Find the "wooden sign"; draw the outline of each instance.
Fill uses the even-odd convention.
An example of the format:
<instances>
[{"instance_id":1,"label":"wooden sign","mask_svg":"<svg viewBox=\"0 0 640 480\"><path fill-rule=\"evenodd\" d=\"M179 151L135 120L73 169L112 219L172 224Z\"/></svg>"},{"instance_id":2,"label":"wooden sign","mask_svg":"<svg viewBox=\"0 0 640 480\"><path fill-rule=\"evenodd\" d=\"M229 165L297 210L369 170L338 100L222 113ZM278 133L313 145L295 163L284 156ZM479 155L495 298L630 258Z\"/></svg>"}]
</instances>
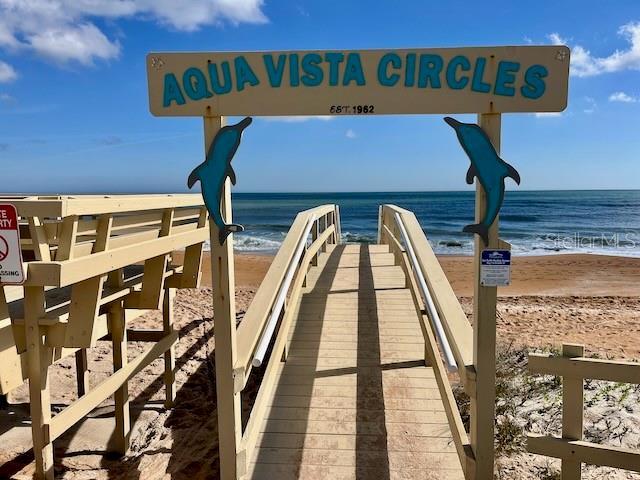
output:
<instances>
[{"instance_id":1,"label":"wooden sign","mask_svg":"<svg viewBox=\"0 0 640 480\"><path fill-rule=\"evenodd\" d=\"M421 49L345 51L341 50L315 51L179 53L152 53L147 56L147 70L151 112L157 116L219 116L240 115L267 116L290 115L354 115L456 113L553 112L565 110L567 102L569 63L569 49L565 46L516 46Z\"/></svg>"}]
</instances>

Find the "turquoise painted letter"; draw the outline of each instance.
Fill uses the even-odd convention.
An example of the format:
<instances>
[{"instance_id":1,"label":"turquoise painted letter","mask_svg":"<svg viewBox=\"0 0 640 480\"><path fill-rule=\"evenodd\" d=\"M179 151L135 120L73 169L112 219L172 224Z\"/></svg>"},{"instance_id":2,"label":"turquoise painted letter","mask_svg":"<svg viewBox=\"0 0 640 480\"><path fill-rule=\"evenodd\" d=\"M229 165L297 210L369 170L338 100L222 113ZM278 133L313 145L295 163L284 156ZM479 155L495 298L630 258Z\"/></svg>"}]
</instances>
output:
<instances>
[{"instance_id":1,"label":"turquoise painted letter","mask_svg":"<svg viewBox=\"0 0 640 480\"><path fill-rule=\"evenodd\" d=\"M247 83L252 86L259 85L259 80L244 57L240 56L235 58L234 63L235 64L236 82L237 91L241 91L245 88L245 84Z\"/></svg>"},{"instance_id":2,"label":"turquoise painted letter","mask_svg":"<svg viewBox=\"0 0 640 480\"><path fill-rule=\"evenodd\" d=\"M220 95L225 94L230 92L232 88L232 81L229 62L223 61L220 66L222 73L223 79L223 83L221 83L218 73L217 65L214 63L210 63L208 66L210 79L212 88L215 94Z\"/></svg>"},{"instance_id":3,"label":"turquoise painted letter","mask_svg":"<svg viewBox=\"0 0 640 480\"><path fill-rule=\"evenodd\" d=\"M278 88L281 86L284 71L286 62L286 55L282 54L278 56L277 65L274 65L273 55L268 54L263 55L263 59L271 87Z\"/></svg>"},{"instance_id":4,"label":"turquoise painted letter","mask_svg":"<svg viewBox=\"0 0 640 480\"><path fill-rule=\"evenodd\" d=\"M410 53L406 55L405 79L404 82L405 87L413 87L415 83L416 61L416 53Z\"/></svg>"},{"instance_id":5,"label":"turquoise painted letter","mask_svg":"<svg viewBox=\"0 0 640 480\"><path fill-rule=\"evenodd\" d=\"M484 72L486 64L486 58L482 57L478 57L476 61L475 69L474 70L471 90L482 93L488 93L491 89L490 85L483 81Z\"/></svg>"},{"instance_id":6,"label":"turquoise painted letter","mask_svg":"<svg viewBox=\"0 0 640 480\"><path fill-rule=\"evenodd\" d=\"M469 82L469 77L465 75L458 77L457 72L458 70L465 71L469 71L471 67L467 57L460 55L451 59L447 66L446 77L448 86L452 89L462 89L466 87Z\"/></svg>"},{"instance_id":7,"label":"turquoise painted letter","mask_svg":"<svg viewBox=\"0 0 640 480\"><path fill-rule=\"evenodd\" d=\"M290 70L290 86L295 87L299 86L300 82L299 73L299 60L297 54L290 54L289 58Z\"/></svg>"},{"instance_id":8,"label":"turquoise painted letter","mask_svg":"<svg viewBox=\"0 0 640 480\"><path fill-rule=\"evenodd\" d=\"M441 56L430 54L422 54L420 58L418 78L418 88L425 88L430 85L433 88L441 88L440 74L443 67L443 61Z\"/></svg>"},{"instance_id":9,"label":"turquoise painted letter","mask_svg":"<svg viewBox=\"0 0 640 480\"><path fill-rule=\"evenodd\" d=\"M393 86L397 83L400 78L400 74L394 73L388 76L389 64L395 69L401 68L401 59L397 54L393 53L386 53L380 60L378 67L378 80L381 85L389 87Z\"/></svg>"},{"instance_id":10,"label":"turquoise painted letter","mask_svg":"<svg viewBox=\"0 0 640 480\"><path fill-rule=\"evenodd\" d=\"M542 96L546 89L546 85L544 79L548 76L548 72L547 68L541 65L533 65L526 70L524 78L526 85L521 87L520 91L523 96L530 99L536 99Z\"/></svg>"},{"instance_id":11,"label":"turquoise painted letter","mask_svg":"<svg viewBox=\"0 0 640 480\"><path fill-rule=\"evenodd\" d=\"M301 78L302 82L305 86L319 86L323 80L323 69L318 65L322 62L322 58L319 54L313 53L308 53L302 57L302 68L305 73Z\"/></svg>"},{"instance_id":12,"label":"turquoise painted letter","mask_svg":"<svg viewBox=\"0 0 640 480\"><path fill-rule=\"evenodd\" d=\"M195 101L205 98L209 98L214 95L208 90L205 76L201 70L192 66L184 72L183 79L183 85L185 92L189 98Z\"/></svg>"},{"instance_id":13,"label":"turquoise painted letter","mask_svg":"<svg viewBox=\"0 0 640 480\"><path fill-rule=\"evenodd\" d=\"M325 61L329 62L330 67L329 70L329 86L337 86L339 81L339 64L344 61L344 56L342 53L334 52L329 52L325 54Z\"/></svg>"},{"instance_id":14,"label":"turquoise painted letter","mask_svg":"<svg viewBox=\"0 0 640 480\"><path fill-rule=\"evenodd\" d=\"M366 83L362 65L359 53L349 53L347 57L346 67L344 72L343 85L348 86L354 80L358 86L364 86Z\"/></svg>"},{"instance_id":15,"label":"turquoise painted letter","mask_svg":"<svg viewBox=\"0 0 640 480\"><path fill-rule=\"evenodd\" d=\"M172 101L176 101L176 104L181 105L185 104L185 100L179 85L175 76L172 72L164 75L163 107L169 107Z\"/></svg>"},{"instance_id":16,"label":"turquoise painted letter","mask_svg":"<svg viewBox=\"0 0 640 480\"><path fill-rule=\"evenodd\" d=\"M494 87L494 92L496 95L509 96L514 96L515 92L513 85L515 81L515 73L519 71L520 67L520 63L517 62L501 61L498 66L498 70L496 78L496 83Z\"/></svg>"}]
</instances>

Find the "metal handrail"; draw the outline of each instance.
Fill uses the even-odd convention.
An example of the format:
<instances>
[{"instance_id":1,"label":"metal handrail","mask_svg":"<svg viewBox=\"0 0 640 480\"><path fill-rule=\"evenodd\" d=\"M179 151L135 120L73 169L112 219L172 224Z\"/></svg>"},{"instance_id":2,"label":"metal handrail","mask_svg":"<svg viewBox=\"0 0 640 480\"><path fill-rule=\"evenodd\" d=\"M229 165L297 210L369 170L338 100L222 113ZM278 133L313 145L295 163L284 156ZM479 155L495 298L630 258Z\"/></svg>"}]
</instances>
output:
<instances>
[{"instance_id":1,"label":"metal handrail","mask_svg":"<svg viewBox=\"0 0 640 480\"><path fill-rule=\"evenodd\" d=\"M438 313L429 290L423 273L417 260L414 249L399 212L394 212L395 220L400 230L401 236L406 248L412 268L415 274L427 311L427 315L436 333L439 342L442 347L449 371L457 371L457 365L450 344L448 340Z\"/></svg>"},{"instance_id":2,"label":"metal handrail","mask_svg":"<svg viewBox=\"0 0 640 480\"><path fill-rule=\"evenodd\" d=\"M284 280L280 287L279 292L264 330L257 346L252 363L253 367L260 367L264 360L265 355L274 333L277 322L282 312L286 296L305 247L312 227L316 219L316 215L312 215L308 218L304 232L298 243L295 254L290 264Z\"/></svg>"}]
</instances>

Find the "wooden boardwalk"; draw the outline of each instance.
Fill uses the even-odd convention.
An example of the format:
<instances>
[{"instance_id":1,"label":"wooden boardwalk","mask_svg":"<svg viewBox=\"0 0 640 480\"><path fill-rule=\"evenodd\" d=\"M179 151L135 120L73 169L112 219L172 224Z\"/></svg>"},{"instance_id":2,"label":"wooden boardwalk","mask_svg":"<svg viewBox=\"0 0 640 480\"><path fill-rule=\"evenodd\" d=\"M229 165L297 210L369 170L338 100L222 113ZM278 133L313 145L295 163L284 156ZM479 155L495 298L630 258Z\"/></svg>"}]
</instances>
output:
<instances>
[{"instance_id":1,"label":"wooden boardwalk","mask_svg":"<svg viewBox=\"0 0 640 480\"><path fill-rule=\"evenodd\" d=\"M397 266L386 245L339 245L320 255L318 266L312 267L292 325L288 358L278 374L250 467L248 478L276 480L294 479L464 479L432 368L425 366L424 340L416 311L401 267Z\"/></svg>"}]
</instances>

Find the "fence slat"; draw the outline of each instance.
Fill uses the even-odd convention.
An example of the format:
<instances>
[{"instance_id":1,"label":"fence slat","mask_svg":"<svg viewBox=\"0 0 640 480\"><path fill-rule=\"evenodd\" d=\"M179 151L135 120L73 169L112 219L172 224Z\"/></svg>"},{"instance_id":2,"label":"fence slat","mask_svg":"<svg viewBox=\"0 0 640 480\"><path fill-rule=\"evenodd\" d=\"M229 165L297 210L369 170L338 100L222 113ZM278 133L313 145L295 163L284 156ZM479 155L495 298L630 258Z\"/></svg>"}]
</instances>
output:
<instances>
[{"instance_id":1,"label":"fence slat","mask_svg":"<svg viewBox=\"0 0 640 480\"><path fill-rule=\"evenodd\" d=\"M549 436L529 434L527 437L527 449L529 452L554 458L569 459L600 466L624 469L636 472L640 472L640 453L629 449L618 447L600 445L585 441L575 441Z\"/></svg>"}]
</instances>

